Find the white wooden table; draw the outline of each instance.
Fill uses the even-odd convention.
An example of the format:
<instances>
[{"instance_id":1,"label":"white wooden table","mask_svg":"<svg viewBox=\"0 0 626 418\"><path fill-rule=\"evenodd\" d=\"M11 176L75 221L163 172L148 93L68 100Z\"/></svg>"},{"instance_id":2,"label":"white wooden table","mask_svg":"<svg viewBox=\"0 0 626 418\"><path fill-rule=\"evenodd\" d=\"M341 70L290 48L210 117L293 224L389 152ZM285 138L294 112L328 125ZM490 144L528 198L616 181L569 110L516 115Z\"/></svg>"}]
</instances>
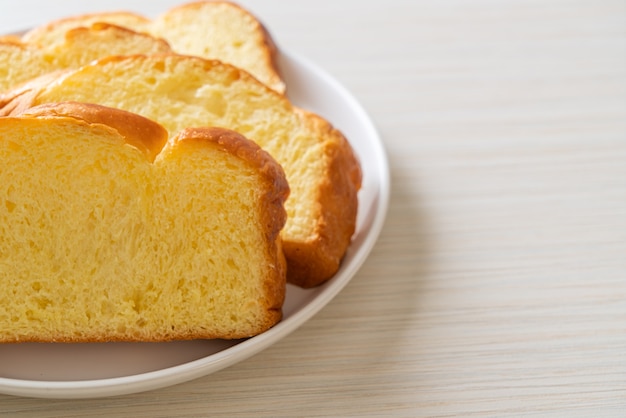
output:
<instances>
[{"instance_id":1,"label":"white wooden table","mask_svg":"<svg viewBox=\"0 0 626 418\"><path fill-rule=\"evenodd\" d=\"M282 47L309 58L332 74L358 98L379 128L389 155L393 186L388 218L374 252L351 283L315 317L285 339L246 361L198 380L150 392L103 399L79 400L40 400L0 395L0 417L130 416L135 417L233 416L407 416L414 417L537 416L626 417L626 3L622 0L389 0L318 0L314 1L240 0L264 22ZM21 1L0 3L0 30L10 32L68 14L101 9L129 9L153 15L177 3L173 1Z\"/></svg>"}]
</instances>

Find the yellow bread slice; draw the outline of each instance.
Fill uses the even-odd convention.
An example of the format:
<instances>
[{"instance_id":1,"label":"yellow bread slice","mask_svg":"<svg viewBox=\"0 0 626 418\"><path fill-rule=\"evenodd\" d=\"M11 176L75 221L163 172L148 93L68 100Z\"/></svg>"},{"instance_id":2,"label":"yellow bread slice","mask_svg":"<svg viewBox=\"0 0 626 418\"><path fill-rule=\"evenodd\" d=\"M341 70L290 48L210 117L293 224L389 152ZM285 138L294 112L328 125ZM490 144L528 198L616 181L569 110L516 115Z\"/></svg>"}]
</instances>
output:
<instances>
[{"instance_id":1,"label":"yellow bread slice","mask_svg":"<svg viewBox=\"0 0 626 418\"><path fill-rule=\"evenodd\" d=\"M241 338L259 334L280 320L285 291L285 266L278 234L286 219L283 204L289 190L281 167L258 146L235 132L214 128L186 129L167 143L153 162L132 144L145 139L144 148L155 152L164 134L155 123L116 109L91 108L85 104L64 104L65 108L34 108L29 115L0 118L0 342L27 342L163 341L179 339ZM112 119L116 128L95 121ZM122 127L127 124L145 126L141 129ZM145 138L144 133L154 133L158 138Z\"/></svg>"},{"instance_id":2,"label":"yellow bread slice","mask_svg":"<svg viewBox=\"0 0 626 418\"><path fill-rule=\"evenodd\" d=\"M132 12L106 12L66 17L35 28L23 35L24 42L42 45L53 45L62 43L65 31L82 26L89 26L97 22L104 22L128 28L138 32L144 32L166 40L176 53L220 60L244 69L276 91L284 93L286 88L275 62L277 49L271 36L261 22L248 11L235 3L224 1L199 1L180 5L169 10L151 20Z\"/></svg>"},{"instance_id":3,"label":"yellow bread slice","mask_svg":"<svg viewBox=\"0 0 626 418\"><path fill-rule=\"evenodd\" d=\"M61 42L49 44L24 43L8 38L0 39L0 91L5 91L33 78L47 73L69 68L75 68L88 63L103 56L133 54L154 54L171 52L171 48L165 41L146 34L141 34L125 28L102 23L98 23L91 26L74 28L65 32Z\"/></svg>"},{"instance_id":4,"label":"yellow bread slice","mask_svg":"<svg viewBox=\"0 0 626 418\"><path fill-rule=\"evenodd\" d=\"M361 174L359 163L348 142L341 133L320 117L296 108L283 96L273 91L243 71L223 63L189 56L164 55L154 56L110 57L52 78L40 79L0 96L0 114L16 113L35 105L66 100L96 103L136 113L161 123L173 136L186 127L215 126L232 129L253 140L273 156L284 169L292 192L286 204L288 220L282 234L287 261L289 282L304 287L315 286L330 278L336 272L349 245L355 229Z\"/></svg>"}]
</instances>

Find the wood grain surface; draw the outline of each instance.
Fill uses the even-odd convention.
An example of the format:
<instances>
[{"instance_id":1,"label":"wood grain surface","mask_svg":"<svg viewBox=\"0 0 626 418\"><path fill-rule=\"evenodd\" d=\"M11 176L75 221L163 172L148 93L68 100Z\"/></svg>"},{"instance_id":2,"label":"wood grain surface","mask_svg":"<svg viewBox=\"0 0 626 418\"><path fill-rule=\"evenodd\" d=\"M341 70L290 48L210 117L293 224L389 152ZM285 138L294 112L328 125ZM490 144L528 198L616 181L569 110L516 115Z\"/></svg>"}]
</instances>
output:
<instances>
[{"instance_id":1,"label":"wood grain surface","mask_svg":"<svg viewBox=\"0 0 626 418\"><path fill-rule=\"evenodd\" d=\"M10 417L83 417L128 416L139 417L320 417L343 416L470 417L621 417L626 416L626 3L622 0L395 0L387 1L325 0L307 1L249 0L240 2L264 21L281 46L313 60L344 84L364 106L381 132L391 165L392 191L388 218L376 247L353 281L321 312L295 332L258 355L210 376L156 391L104 399L82 400L39 400L0 395L0 415ZM0 5L0 29L12 30L98 6L88 4L23 0ZM110 9L126 8L153 13L177 3L170 1L131 1L109 1Z\"/></svg>"}]
</instances>

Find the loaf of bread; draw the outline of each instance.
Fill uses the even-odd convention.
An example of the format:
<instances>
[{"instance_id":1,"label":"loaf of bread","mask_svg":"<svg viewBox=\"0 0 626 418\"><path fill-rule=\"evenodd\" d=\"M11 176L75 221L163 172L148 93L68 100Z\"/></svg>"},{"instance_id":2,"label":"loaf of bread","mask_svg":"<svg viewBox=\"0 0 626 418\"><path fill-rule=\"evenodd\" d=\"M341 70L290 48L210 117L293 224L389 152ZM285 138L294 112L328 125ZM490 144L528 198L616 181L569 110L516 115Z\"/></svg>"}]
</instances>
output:
<instances>
[{"instance_id":1,"label":"loaf of bread","mask_svg":"<svg viewBox=\"0 0 626 418\"><path fill-rule=\"evenodd\" d=\"M31 109L28 114L0 119L0 342L26 342L164 341L177 339L242 338L260 334L280 320L285 291L285 267L279 233L285 222L284 202L289 192L283 171L271 156L240 134L221 128L186 128L167 141L167 132L152 121L119 110L84 104L68 103Z\"/></svg>"},{"instance_id":2,"label":"loaf of bread","mask_svg":"<svg viewBox=\"0 0 626 418\"><path fill-rule=\"evenodd\" d=\"M348 247L355 229L361 174L359 163L350 145L341 133L320 117L292 106L288 100L244 72L227 64L189 56L160 55L145 56L109 57L64 74L34 81L0 96L0 114L8 115L17 113L36 105L70 100L93 103L119 108L142 115L161 124L174 136L186 127L216 126L234 130L251 139L272 155L285 171L292 192L286 204L288 220L282 234L288 269L288 282L304 287L311 287L324 282L335 274Z\"/></svg>"},{"instance_id":3,"label":"loaf of bread","mask_svg":"<svg viewBox=\"0 0 626 418\"><path fill-rule=\"evenodd\" d=\"M0 91L4 91L33 78L55 71L70 68L77 68L99 58L110 55L147 54L155 54L172 52L168 43L151 35L143 34L124 28L103 23L96 23L88 27L77 27L66 31L60 42L50 43L27 43L9 38L0 38Z\"/></svg>"},{"instance_id":4,"label":"loaf of bread","mask_svg":"<svg viewBox=\"0 0 626 418\"><path fill-rule=\"evenodd\" d=\"M63 43L66 31L83 26L88 27L97 22L104 22L128 28L138 32L144 32L167 41L178 54L193 55L209 59L217 59L244 69L273 89L281 93L285 93L285 86L275 62L277 49L271 35L257 18L237 4L225 1L199 1L184 4L167 11L152 20L131 12L109 12L75 16L53 21L24 33L22 38L24 42L37 45L54 45Z\"/></svg>"}]
</instances>

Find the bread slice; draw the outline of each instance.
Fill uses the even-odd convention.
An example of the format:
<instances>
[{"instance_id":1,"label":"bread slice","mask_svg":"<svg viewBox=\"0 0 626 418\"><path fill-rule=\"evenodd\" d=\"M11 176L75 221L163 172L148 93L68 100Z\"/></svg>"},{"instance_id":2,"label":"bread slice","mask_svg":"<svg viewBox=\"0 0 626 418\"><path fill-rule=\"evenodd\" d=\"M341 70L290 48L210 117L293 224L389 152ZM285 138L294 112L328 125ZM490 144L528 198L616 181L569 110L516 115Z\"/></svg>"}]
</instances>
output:
<instances>
[{"instance_id":1,"label":"bread slice","mask_svg":"<svg viewBox=\"0 0 626 418\"><path fill-rule=\"evenodd\" d=\"M177 53L200 56L209 59L217 59L244 69L277 92L284 93L286 88L276 63L277 47L270 34L261 22L248 11L236 4L224 1L199 1L181 5L171 9L157 17L148 30L152 35L166 39Z\"/></svg>"},{"instance_id":2,"label":"bread slice","mask_svg":"<svg viewBox=\"0 0 626 418\"><path fill-rule=\"evenodd\" d=\"M103 22L129 28L135 31L148 33L156 37L165 39L177 53L185 55L194 55L209 59L217 59L244 69L276 91L284 93L286 89L275 61L277 49L272 37L260 21L248 11L235 3L224 1L198 1L184 4L166 11L153 20L131 12L107 12L67 17L33 29L23 36L24 42L42 45L52 45L62 43L65 32L76 27L89 26L97 22Z\"/></svg>"},{"instance_id":3,"label":"bread slice","mask_svg":"<svg viewBox=\"0 0 626 418\"><path fill-rule=\"evenodd\" d=\"M82 66L94 60L109 55L142 54L154 54L171 52L171 48L165 41L146 34L141 34L125 28L102 23L97 23L87 27L80 27L68 30L64 35L61 41L49 44L24 43L10 38L0 39L0 91L5 91L35 77L54 71Z\"/></svg>"},{"instance_id":4,"label":"bread slice","mask_svg":"<svg viewBox=\"0 0 626 418\"><path fill-rule=\"evenodd\" d=\"M52 79L36 80L21 88L0 96L0 114L11 114L39 104L68 100L96 103L137 113L160 123L174 136L185 127L216 126L232 129L253 140L273 156L284 167L292 193L286 204L288 220L282 234L287 261L289 282L304 287L316 286L334 275L349 245L355 229L358 202L357 195L361 182L361 170L357 159L345 137L322 118L292 106L288 100L239 69L220 62L188 56L164 55L152 56L109 57Z\"/></svg>"},{"instance_id":5,"label":"bread slice","mask_svg":"<svg viewBox=\"0 0 626 418\"><path fill-rule=\"evenodd\" d=\"M166 135L154 122L117 110L82 104L64 104L65 108L33 108L30 115L0 118L0 342L26 342L164 341L177 339L244 338L263 332L280 320L285 291L285 265L280 246L279 232L285 221L284 201L289 190L281 167L257 145L233 131L215 128L184 129L167 143L153 161L133 145L139 141L154 154ZM117 129L97 121L116 121Z\"/></svg>"}]
</instances>

